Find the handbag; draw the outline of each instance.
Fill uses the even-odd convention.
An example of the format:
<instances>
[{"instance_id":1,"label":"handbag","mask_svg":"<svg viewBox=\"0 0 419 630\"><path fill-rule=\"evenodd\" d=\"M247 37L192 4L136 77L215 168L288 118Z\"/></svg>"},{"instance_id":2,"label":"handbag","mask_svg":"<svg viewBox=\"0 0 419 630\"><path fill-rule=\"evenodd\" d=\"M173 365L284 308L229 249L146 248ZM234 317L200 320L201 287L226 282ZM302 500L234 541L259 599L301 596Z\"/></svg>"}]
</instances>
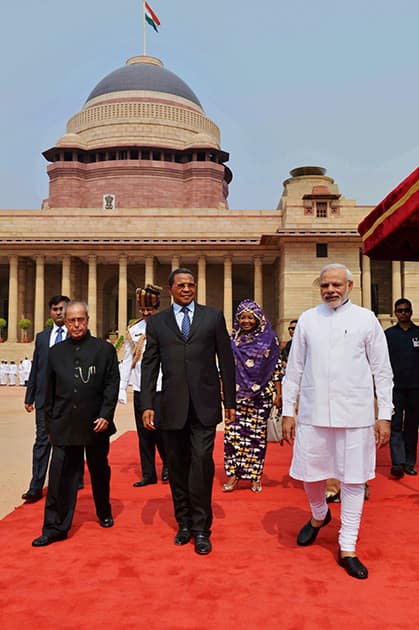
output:
<instances>
[{"instance_id":1,"label":"handbag","mask_svg":"<svg viewBox=\"0 0 419 630\"><path fill-rule=\"evenodd\" d=\"M282 442L283 438L282 433L282 417L279 409L274 405L271 409L267 422L267 442Z\"/></svg>"}]
</instances>

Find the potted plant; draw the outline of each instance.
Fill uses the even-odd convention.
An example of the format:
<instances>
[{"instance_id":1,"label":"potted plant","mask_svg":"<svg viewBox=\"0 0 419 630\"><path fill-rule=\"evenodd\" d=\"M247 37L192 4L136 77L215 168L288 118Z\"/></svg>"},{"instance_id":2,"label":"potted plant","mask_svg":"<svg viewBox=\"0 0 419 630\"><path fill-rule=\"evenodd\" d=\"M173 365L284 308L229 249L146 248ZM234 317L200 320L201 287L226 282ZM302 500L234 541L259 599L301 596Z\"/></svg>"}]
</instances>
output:
<instances>
[{"instance_id":1,"label":"potted plant","mask_svg":"<svg viewBox=\"0 0 419 630\"><path fill-rule=\"evenodd\" d=\"M54 323L53 319L50 316L46 321L44 327L45 328L52 328Z\"/></svg>"},{"instance_id":2,"label":"potted plant","mask_svg":"<svg viewBox=\"0 0 419 630\"><path fill-rule=\"evenodd\" d=\"M3 341L2 334L2 330L7 327L7 323L6 319L2 318L0 318L0 343L4 342Z\"/></svg>"},{"instance_id":3,"label":"potted plant","mask_svg":"<svg viewBox=\"0 0 419 630\"><path fill-rule=\"evenodd\" d=\"M28 343L27 330L29 329L32 324L31 320L27 318L23 317L22 317L18 323L19 327L22 331L22 342L24 343Z\"/></svg>"}]
</instances>

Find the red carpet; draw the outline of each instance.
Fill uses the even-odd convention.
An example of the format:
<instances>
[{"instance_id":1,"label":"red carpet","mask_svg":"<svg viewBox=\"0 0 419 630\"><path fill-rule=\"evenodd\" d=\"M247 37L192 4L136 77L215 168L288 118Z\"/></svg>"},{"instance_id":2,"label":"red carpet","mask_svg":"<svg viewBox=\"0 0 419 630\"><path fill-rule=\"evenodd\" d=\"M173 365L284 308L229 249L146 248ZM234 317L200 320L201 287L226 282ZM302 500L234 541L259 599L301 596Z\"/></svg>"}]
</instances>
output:
<instances>
[{"instance_id":1,"label":"red carpet","mask_svg":"<svg viewBox=\"0 0 419 630\"><path fill-rule=\"evenodd\" d=\"M223 495L222 434L218 434L216 449L217 470L214 497L213 553L205 558L195 555L192 544L177 549L173 543L175 528L169 489L161 484L135 490L131 485L138 477L137 439L135 432L128 432L111 445L111 460L113 474L111 492L116 527L104 531L96 521L89 485L80 492L75 520L69 539L41 549L31 548L31 540L40 534L44 501L20 507L0 522L1 575L0 626L1 630L64 629L142 629L153 630L224 629L273 629L318 630L357 628L416 628L419 623L417 588L419 580L419 478L406 477L398 482L388 479L388 452L380 453L377 479L371 483L371 498L365 506L358 553L370 570L370 578L364 582L350 578L336 562L339 505L332 505L333 520L311 548L298 548L295 541L298 530L309 517L303 489L287 475L291 449L274 444L269 447L262 494L252 494L244 481L233 494Z\"/></svg>"}]
</instances>

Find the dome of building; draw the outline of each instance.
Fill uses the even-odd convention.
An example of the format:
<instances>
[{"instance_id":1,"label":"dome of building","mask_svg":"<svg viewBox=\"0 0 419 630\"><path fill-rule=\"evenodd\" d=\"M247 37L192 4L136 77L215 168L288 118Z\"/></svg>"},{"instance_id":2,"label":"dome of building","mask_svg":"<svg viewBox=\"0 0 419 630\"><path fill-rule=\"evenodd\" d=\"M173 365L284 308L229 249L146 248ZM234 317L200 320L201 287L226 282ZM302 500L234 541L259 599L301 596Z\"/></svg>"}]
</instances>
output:
<instances>
[{"instance_id":1,"label":"dome of building","mask_svg":"<svg viewBox=\"0 0 419 630\"><path fill-rule=\"evenodd\" d=\"M160 60L152 57L144 56L137 56L128 60L126 65L112 72L102 79L91 92L88 97L86 103L97 97L115 92L132 91L147 91L165 93L177 96L190 101L202 108L200 101L188 85L174 73L164 68Z\"/></svg>"}]
</instances>

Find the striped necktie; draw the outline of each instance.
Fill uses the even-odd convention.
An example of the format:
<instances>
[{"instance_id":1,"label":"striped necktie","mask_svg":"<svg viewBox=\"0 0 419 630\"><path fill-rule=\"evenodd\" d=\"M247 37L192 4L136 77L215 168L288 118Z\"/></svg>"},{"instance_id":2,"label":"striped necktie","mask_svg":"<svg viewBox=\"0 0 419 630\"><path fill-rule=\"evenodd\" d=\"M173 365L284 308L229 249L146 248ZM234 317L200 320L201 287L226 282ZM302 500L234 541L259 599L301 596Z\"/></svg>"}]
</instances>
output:
<instances>
[{"instance_id":1,"label":"striped necktie","mask_svg":"<svg viewBox=\"0 0 419 630\"><path fill-rule=\"evenodd\" d=\"M190 332L190 327L191 327L189 315L189 311L188 307L184 306L181 310L183 313L183 319L181 325L181 331L184 338L186 340L188 339Z\"/></svg>"}]
</instances>

